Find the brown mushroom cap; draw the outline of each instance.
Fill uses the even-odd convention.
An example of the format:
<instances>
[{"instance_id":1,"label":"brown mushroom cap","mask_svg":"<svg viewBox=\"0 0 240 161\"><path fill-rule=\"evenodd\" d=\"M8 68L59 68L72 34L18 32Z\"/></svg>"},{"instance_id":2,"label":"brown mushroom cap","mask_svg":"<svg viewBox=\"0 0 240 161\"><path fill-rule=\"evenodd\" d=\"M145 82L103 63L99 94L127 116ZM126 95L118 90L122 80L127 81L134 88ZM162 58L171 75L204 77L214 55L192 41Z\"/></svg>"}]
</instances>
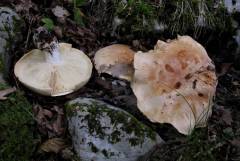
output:
<instances>
[{"instance_id":1,"label":"brown mushroom cap","mask_svg":"<svg viewBox=\"0 0 240 161\"><path fill-rule=\"evenodd\" d=\"M125 79L130 81L132 79L133 73L133 62L134 54L135 52L128 46L127 45L115 44L116 45L111 45L103 48L97 51L94 58L95 67L99 74L100 73L106 73L118 78Z\"/></svg>"},{"instance_id":2,"label":"brown mushroom cap","mask_svg":"<svg viewBox=\"0 0 240 161\"><path fill-rule=\"evenodd\" d=\"M72 47L71 44L61 43L59 45L58 52L61 60L52 57L49 53L36 49L33 50L24 55L15 65L14 72L19 81L32 90L43 95L52 96L59 96L63 95L68 94L77 90L83 86L87 83L91 76L92 70L92 64L89 58L81 51ZM57 59L53 60L50 59Z\"/></svg>"},{"instance_id":3,"label":"brown mushroom cap","mask_svg":"<svg viewBox=\"0 0 240 161\"><path fill-rule=\"evenodd\" d=\"M211 114L212 99L215 94L217 79L215 73L214 66L205 49L198 43L188 36L182 36L168 43L160 41L156 44L155 49L145 53L139 52L135 54L134 61L134 65L135 71L132 83L132 88L138 100L138 107L152 122L167 123L171 124L180 132L184 134L190 134L194 127L198 127L205 126L208 118Z\"/></svg>"}]
</instances>

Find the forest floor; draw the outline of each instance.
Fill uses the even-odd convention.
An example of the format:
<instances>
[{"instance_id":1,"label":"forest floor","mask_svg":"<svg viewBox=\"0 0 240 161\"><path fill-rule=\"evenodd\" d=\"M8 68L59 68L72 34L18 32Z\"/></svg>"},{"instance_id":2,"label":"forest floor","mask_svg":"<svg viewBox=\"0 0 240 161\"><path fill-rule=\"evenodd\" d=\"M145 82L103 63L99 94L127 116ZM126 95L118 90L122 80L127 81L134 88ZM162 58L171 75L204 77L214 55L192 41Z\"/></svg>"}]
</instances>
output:
<instances>
[{"instance_id":1,"label":"forest floor","mask_svg":"<svg viewBox=\"0 0 240 161\"><path fill-rule=\"evenodd\" d=\"M39 136L38 145L40 149L42 144L54 137L61 138L70 148L70 154L72 151L70 137L67 131L67 124L63 108L65 102L79 96L94 98L101 100L121 108L134 115L136 118L152 128L166 141L166 144L156 149L151 155L149 161L171 161L175 160L180 161L240 161L240 71L235 68L232 62L221 60L215 60L213 56L212 59L216 64L218 79L218 83L216 95L213 108L213 113L210 119L207 127L195 130L190 136L184 136L180 134L170 125L154 124L147 120L137 108L136 102L136 98L131 90L129 82L117 79L107 75L98 75L94 69L92 77L88 84L77 92L63 97L55 98L44 97L30 91L21 85L14 77L13 72L11 75L10 83L25 91L25 95L31 103L35 104L33 111L36 122L36 132ZM107 45L118 43L124 43L134 47L138 50L147 50L153 47L156 41L149 41L149 38L136 38L134 41L126 39L123 40L110 37L96 28L94 17L86 17L88 23L84 25L77 25L73 16L58 18L54 17L51 6L56 6L59 2L42 4L34 3L30 0L24 0L16 1L10 0L5 3L6 6L14 7L24 20L26 24L25 34L23 33L24 39L24 43L19 44L18 49L14 57L13 64L25 53L34 48L31 38L35 30L41 26L47 25L58 38L60 42L66 42L71 43L75 47L82 50L92 59L96 50ZM35 161L68 161L61 150L55 153L50 150L50 152L39 152L37 149L33 159ZM45 15L51 15L54 24L42 21ZM74 15L72 6L65 2L65 7L70 13L70 15ZM51 113L51 116L47 116L46 113Z\"/></svg>"}]
</instances>

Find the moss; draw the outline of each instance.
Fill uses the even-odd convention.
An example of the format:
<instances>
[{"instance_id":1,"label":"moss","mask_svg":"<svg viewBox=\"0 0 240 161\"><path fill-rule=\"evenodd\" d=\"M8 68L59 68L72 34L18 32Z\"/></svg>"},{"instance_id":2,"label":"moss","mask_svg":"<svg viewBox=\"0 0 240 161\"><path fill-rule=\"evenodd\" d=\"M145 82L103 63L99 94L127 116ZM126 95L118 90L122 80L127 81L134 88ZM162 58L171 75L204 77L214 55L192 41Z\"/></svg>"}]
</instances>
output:
<instances>
[{"instance_id":1,"label":"moss","mask_svg":"<svg viewBox=\"0 0 240 161\"><path fill-rule=\"evenodd\" d=\"M190 31L193 31L195 35L197 34L199 35L207 29L211 29L213 31L218 30L222 31L226 31L227 29L231 28L231 18L224 6L223 3L218 2L218 7L216 7L216 2L213 0L201 0L203 1L195 0L175 0L168 2L165 9L164 10L171 8L172 10L168 19L166 19L166 23L168 24L169 28L172 33L183 34L184 34Z\"/></svg>"},{"instance_id":2,"label":"moss","mask_svg":"<svg viewBox=\"0 0 240 161\"><path fill-rule=\"evenodd\" d=\"M215 154L216 150L218 150L214 148L218 146L217 145L209 142L206 140L208 140L208 136L206 135L207 131L206 129L201 129L199 130L195 130L188 138L188 146L184 149L184 153L182 155L182 160L191 161L191 160L200 161L204 161L206 160L211 161L215 161L217 160Z\"/></svg>"},{"instance_id":3,"label":"moss","mask_svg":"<svg viewBox=\"0 0 240 161\"><path fill-rule=\"evenodd\" d=\"M150 156L149 161L167 161L171 160L180 161L216 161L225 160L222 158L224 158L230 153L226 149L228 145L226 144L228 140L222 139L224 138L219 137L220 134L215 135L215 130L213 137L211 132L212 128L209 132L209 128L202 128L200 129L195 129L192 133L191 135L187 136L187 138L176 141L170 142L164 145L160 148L154 152L154 154Z\"/></svg>"},{"instance_id":4,"label":"moss","mask_svg":"<svg viewBox=\"0 0 240 161\"><path fill-rule=\"evenodd\" d=\"M66 104L65 107L65 109L67 116L71 117L75 115L76 113L76 109L78 105L74 104Z\"/></svg>"},{"instance_id":5,"label":"moss","mask_svg":"<svg viewBox=\"0 0 240 161\"><path fill-rule=\"evenodd\" d=\"M212 32L216 31L220 34L224 32L233 31L232 23L232 19L230 15L222 2L214 0L163 0L159 1L145 0L107 0L103 2L103 1L94 2L94 7L93 15L98 17L99 21L99 28L102 28L103 32L105 32L107 27L110 33L110 34L115 36L126 37L123 35L131 36L131 38L142 37L152 37L159 38L161 35L167 38L174 37L178 34L182 35L187 34L197 38L203 35L209 36L207 32ZM109 22L114 22L110 26ZM105 8L103 13L102 8Z\"/></svg>"},{"instance_id":6,"label":"moss","mask_svg":"<svg viewBox=\"0 0 240 161\"><path fill-rule=\"evenodd\" d=\"M94 102L93 101L91 105L87 104L79 104L77 103L72 105L68 105L67 108L73 111L77 111L73 108L77 108L82 112L88 112L88 114L86 114L82 120L87 122L87 127L89 131L90 134L98 137L102 139L107 138L110 143L114 144L121 141L121 136L122 132L120 131L123 131L131 136L131 133L135 135L131 138L129 138L129 143L133 146L140 145L145 141L146 137L151 139L154 140L156 139L156 133L155 133L148 127L139 122L137 119L130 115L127 115L125 112L111 109L106 107L105 105ZM111 127L103 127L100 121L102 117L106 117L103 115L105 115L109 116L111 123L113 127L112 129L112 133L110 134L105 133L106 129ZM120 127L119 129L119 125L123 125Z\"/></svg>"},{"instance_id":7,"label":"moss","mask_svg":"<svg viewBox=\"0 0 240 161\"><path fill-rule=\"evenodd\" d=\"M0 137L0 161L30 161L32 155L35 148L34 139L33 129L34 121L31 110L31 106L21 93L17 92L10 95L6 101L0 101L0 132L1 130ZM1 89L7 86L0 84Z\"/></svg>"},{"instance_id":8,"label":"moss","mask_svg":"<svg viewBox=\"0 0 240 161\"><path fill-rule=\"evenodd\" d=\"M100 150L91 142L88 143L91 148L91 151L95 153L96 153Z\"/></svg>"},{"instance_id":9,"label":"moss","mask_svg":"<svg viewBox=\"0 0 240 161\"><path fill-rule=\"evenodd\" d=\"M152 28L154 21L155 17L158 15L157 10L157 8L147 1L141 0L129 0L125 2L121 0L115 0L114 3L115 12L114 15L120 18L126 20L123 25L122 24L119 28L121 31L121 29L125 31L122 32L127 32L129 31L134 33L138 33L149 32Z\"/></svg>"}]
</instances>

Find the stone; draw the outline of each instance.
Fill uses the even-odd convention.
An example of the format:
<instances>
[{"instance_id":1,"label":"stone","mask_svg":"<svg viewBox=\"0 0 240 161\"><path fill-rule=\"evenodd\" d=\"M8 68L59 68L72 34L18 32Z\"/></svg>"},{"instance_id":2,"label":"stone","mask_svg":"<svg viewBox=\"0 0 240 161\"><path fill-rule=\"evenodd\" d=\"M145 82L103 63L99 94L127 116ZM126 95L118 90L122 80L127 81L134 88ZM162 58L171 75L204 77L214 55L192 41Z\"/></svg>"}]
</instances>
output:
<instances>
[{"instance_id":1,"label":"stone","mask_svg":"<svg viewBox=\"0 0 240 161\"><path fill-rule=\"evenodd\" d=\"M3 77L3 65L1 59L0 60L0 85L1 83L4 84L6 83Z\"/></svg>"},{"instance_id":2,"label":"stone","mask_svg":"<svg viewBox=\"0 0 240 161\"><path fill-rule=\"evenodd\" d=\"M156 146L164 143L164 142L157 133L142 123L138 121L135 117L124 111L118 108L105 103L94 99L84 98L78 98L74 100L67 103L66 108L68 119L69 131L72 137L73 146L77 154L82 161L128 161L136 161L139 159L147 158L147 157Z\"/></svg>"},{"instance_id":3,"label":"stone","mask_svg":"<svg viewBox=\"0 0 240 161\"><path fill-rule=\"evenodd\" d=\"M0 7L0 59L2 59L4 72L7 75L9 73L10 67L12 62L11 62L13 54L13 50L16 46L16 43L22 41L22 29L24 28L25 24L23 21L16 12L11 9L7 7Z\"/></svg>"}]
</instances>

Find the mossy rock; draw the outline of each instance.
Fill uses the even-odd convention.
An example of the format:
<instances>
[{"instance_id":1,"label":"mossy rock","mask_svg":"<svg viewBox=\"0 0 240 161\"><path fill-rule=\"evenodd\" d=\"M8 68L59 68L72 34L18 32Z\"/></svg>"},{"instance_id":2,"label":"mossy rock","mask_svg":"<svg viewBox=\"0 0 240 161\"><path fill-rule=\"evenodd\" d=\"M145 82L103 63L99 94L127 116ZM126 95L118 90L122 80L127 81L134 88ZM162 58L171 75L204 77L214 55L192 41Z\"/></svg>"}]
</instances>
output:
<instances>
[{"instance_id":1,"label":"mossy rock","mask_svg":"<svg viewBox=\"0 0 240 161\"><path fill-rule=\"evenodd\" d=\"M84 98L79 98L72 101L66 105L66 109L68 117L69 129L72 136L73 146L76 152L80 158L84 161L94 160L95 161L135 161L142 157L146 157L149 152L154 149L155 146L163 143L163 141L156 132L137 120L135 117L126 112L115 107L100 101L92 99Z\"/></svg>"},{"instance_id":2,"label":"mossy rock","mask_svg":"<svg viewBox=\"0 0 240 161\"><path fill-rule=\"evenodd\" d=\"M0 101L0 161L30 161L34 150L35 150L34 129L34 121L31 109L31 106L24 96L20 92L16 92L9 95L7 100ZM9 88L4 84L0 83L0 91L5 88Z\"/></svg>"},{"instance_id":3,"label":"mossy rock","mask_svg":"<svg viewBox=\"0 0 240 161\"><path fill-rule=\"evenodd\" d=\"M5 77L8 77L9 73L12 63L12 59L14 55L13 55L18 43L20 43L23 39L22 31L25 29L25 24L24 22L16 12L10 8L6 7L0 7L0 58L2 61L3 66L2 67L4 71Z\"/></svg>"}]
</instances>

